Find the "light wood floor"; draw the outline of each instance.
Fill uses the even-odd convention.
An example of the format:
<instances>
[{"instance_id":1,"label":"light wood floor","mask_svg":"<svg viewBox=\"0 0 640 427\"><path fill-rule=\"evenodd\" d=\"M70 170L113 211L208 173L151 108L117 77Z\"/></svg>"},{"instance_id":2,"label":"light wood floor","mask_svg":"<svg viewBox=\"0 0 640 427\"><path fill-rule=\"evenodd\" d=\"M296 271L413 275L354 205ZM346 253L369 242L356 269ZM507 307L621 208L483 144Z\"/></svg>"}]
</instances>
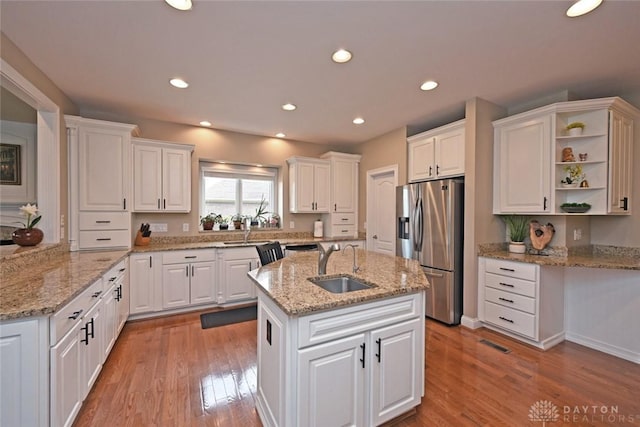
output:
<instances>
[{"instance_id":1,"label":"light wood floor","mask_svg":"<svg viewBox=\"0 0 640 427\"><path fill-rule=\"evenodd\" d=\"M473 331L459 327L450 328L427 320L425 396L415 415L397 424L400 426L543 426L542 421L529 420L531 406L540 401L548 401L557 407L558 420L546 423L547 427L566 426L640 425L640 366L566 341L548 351L543 352L484 329ZM261 426L254 404L256 386L256 321L203 330L200 326L199 312L160 319L127 323L100 375L75 422L74 426L221 426ZM507 355L478 341L484 338L512 350ZM565 407L570 407L571 414L565 414Z\"/></svg>"}]
</instances>

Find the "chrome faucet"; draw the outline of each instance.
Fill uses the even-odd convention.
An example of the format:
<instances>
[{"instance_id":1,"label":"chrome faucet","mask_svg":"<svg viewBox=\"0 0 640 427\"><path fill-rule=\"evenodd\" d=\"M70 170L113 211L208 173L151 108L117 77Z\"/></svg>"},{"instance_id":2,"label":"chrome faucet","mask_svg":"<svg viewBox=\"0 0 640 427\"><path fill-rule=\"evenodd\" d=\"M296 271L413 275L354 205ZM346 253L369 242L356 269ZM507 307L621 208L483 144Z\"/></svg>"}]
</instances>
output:
<instances>
[{"instance_id":1,"label":"chrome faucet","mask_svg":"<svg viewBox=\"0 0 640 427\"><path fill-rule=\"evenodd\" d=\"M244 244L247 244L249 236L251 232L251 226L250 228L251 222L250 218L246 218L248 219L245 219L244 229L243 238Z\"/></svg>"},{"instance_id":2,"label":"chrome faucet","mask_svg":"<svg viewBox=\"0 0 640 427\"><path fill-rule=\"evenodd\" d=\"M359 270L359 268L357 264L356 251L356 247L359 245L348 244L344 246L343 254L346 253L346 249L350 246L353 250L353 264L352 271L353 273L357 273Z\"/></svg>"},{"instance_id":3,"label":"chrome faucet","mask_svg":"<svg viewBox=\"0 0 640 427\"><path fill-rule=\"evenodd\" d=\"M334 242L326 251L321 244L318 244L319 253L318 264L318 275L322 275L326 274L326 268L328 260L331 254L335 251L340 251L340 245Z\"/></svg>"}]
</instances>

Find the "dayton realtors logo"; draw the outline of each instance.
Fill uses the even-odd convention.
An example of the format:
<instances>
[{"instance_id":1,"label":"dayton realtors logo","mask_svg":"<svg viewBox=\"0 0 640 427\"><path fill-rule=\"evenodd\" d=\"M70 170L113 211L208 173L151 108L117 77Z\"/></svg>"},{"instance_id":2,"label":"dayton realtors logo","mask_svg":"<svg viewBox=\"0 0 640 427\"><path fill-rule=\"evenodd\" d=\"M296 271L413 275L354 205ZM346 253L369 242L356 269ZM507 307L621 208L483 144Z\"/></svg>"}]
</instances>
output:
<instances>
[{"instance_id":1,"label":"dayton realtors logo","mask_svg":"<svg viewBox=\"0 0 640 427\"><path fill-rule=\"evenodd\" d=\"M566 405L562 407L562 416L557 406L550 401L542 400L531 405L528 416L529 420L533 422L542 422L543 427L545 427L547 422L554 422L560 420L564 423L575 423L579 424L588 423L604 423L608 424L623 423L631 423L640 422L640 414L630 414L628 415L620 414L618 406L594 405L582 405L570 406Z\"/></svg>"}]
</instances>

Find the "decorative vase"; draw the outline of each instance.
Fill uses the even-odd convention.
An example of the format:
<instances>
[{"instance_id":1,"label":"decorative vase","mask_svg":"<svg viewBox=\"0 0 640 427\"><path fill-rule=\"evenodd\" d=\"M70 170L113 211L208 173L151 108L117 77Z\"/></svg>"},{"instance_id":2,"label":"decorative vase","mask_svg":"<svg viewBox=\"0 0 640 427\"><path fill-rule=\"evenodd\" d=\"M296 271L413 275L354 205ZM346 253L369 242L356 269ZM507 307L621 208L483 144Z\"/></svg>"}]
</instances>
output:
<instances>
[{"instance_id":1,"label":"decorative vase","mask_svg":"<svg viewBox=\"0 0 640 427\"><path fill-rule=\"evenodd\" d=\"M510 242L509 245L509 252L513 253L524 254L526 250L526 246L525 246L524 242Z\"/></svg>"},{"instance_id":2,"label":"decorative vase","mask_svg":"<svg viewBox=\"0 0 640 427\"><path fill-rule=\"evenodd\" d=\"M572 128L568 131L570 136L581 136L583 131L583 128L577 127L576 128Z\"/></svg>"},{"instance_id":3,"label":"decorative vase","mask_svg":"<svg viewBox=\"0 0 640 427\"><path fill-rule=\"evenodd\" d=\"M40 243L43 239L43 231L37 228L28 229L24 228L20 228L15 230L12 234L12 238L13 242L21 246L34 246Z\"/></svg>"}]
</instances>

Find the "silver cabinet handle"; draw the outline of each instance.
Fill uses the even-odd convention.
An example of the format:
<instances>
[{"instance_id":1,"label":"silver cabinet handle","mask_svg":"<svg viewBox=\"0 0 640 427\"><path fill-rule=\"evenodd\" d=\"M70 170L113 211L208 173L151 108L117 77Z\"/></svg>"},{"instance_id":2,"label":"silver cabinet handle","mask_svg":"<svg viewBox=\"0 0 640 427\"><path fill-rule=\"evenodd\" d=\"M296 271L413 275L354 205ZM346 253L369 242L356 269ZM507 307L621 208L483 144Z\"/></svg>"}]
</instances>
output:
<instances>
[{"instance_id":1,"label":"silver cabinet handle","mask_svg":"<svg viewBox=\"0 0 640 427\"><path fill-rule=\"evenodd\" d=\"M435 273L425 272L423 273L427 276L430 276L438 278L443 278L444 276L444 274L440 273Z\"/></svg>"}]
</instances>

